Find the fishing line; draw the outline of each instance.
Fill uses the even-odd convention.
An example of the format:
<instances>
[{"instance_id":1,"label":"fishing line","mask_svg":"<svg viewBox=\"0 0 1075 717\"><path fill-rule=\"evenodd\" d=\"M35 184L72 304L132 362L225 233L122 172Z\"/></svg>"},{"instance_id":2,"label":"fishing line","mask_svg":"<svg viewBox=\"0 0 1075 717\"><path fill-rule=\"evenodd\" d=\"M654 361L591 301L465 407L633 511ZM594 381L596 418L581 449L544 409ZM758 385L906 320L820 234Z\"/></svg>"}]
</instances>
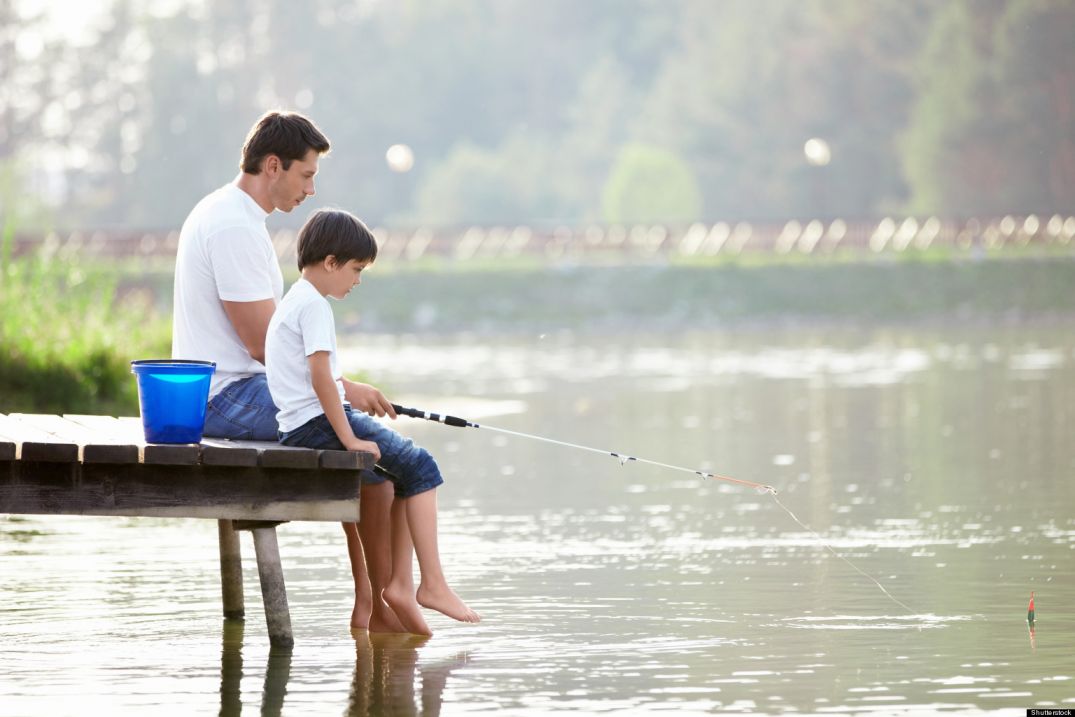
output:
<instances>
[{"instance_id":1,"label":"fishing line","mask_svg":"<svg viewBox=\"0 0 1075 717\"><path fill-rule=\"evenodd\" d=\"M877 580L856 566L848 559L841 555L816 532L810 528L797 518L794 513L781 502L774 491L771 495L774 501L801 527L809 533L824 547L834 556L844 562L859 574L873 582L882 592L886 596L895 603L912 615L918 614L901 601L891 595L885 587Z\"/></svg>"},{"instance_id":2,"label":"fishing line","mask_svg":"<svg viewBox=\"0 0 1075 717\"><path fill-rule=\"evenodd\" d=\"M772 486L750 481L724 476L701 470L678 466L607 450L599 449L540 436L477 423L453 416L437 414L391 404L397 414L438 422L449 426L479 428L531 439L614 457L623 465L629 462L638 462L697 475L703 478L710 478L742 485L775 495L776 491Z\"/></svg>"},{"instance_id":3,"label":"fishing line","mask_svg":"<svg viewBox=\"0 0 1075 717\"><path fill-rule=\"evenodd\" d=\"M709 472L665 463L615 452L553 439L545 437L477 423L458 417L427 412L417 409L391 404L397 414L436 422L455 427L479 428L614 457L623 465L629 462L644 463L672 470L694 474L704 478L710 478L749 487L770 495L779 507L783 509L794 522L809 533L834 556L844 562L855 571L875 584L885 596L912 615L917 614L910 607L890 594L880 582L859 568L829 545L819 534L806 525L788 508L778 499L776 489L769 485L716 474Z\"/></svg>"}]
</instances>

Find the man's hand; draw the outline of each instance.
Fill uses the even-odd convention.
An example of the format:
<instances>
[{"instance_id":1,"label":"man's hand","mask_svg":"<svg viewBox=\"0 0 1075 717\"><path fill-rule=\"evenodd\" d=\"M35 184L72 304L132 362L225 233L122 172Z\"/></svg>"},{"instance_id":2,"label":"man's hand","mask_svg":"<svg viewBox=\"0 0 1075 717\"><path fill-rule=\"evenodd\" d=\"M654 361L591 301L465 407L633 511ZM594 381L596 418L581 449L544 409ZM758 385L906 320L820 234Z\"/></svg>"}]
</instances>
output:
<instances>
[{"instance_id":1,"label":"man's hand","mask_svg":"<svg viewBox=\"0 0 1075 717\"><path fill-rule=\"evenodd\" d=\"M362 411L371 416L382 417L386 415L393 419L398 418L391 404L378 388L370 385L343 379L345 397L353 409Z\"/></svg>"},{"instance_id":2,"label":"man's hand","mask_svg":"<svg viewBox=\"0 0 1075 717\"><path fill-rule=\"evenodd\" d=\"M375 463L380 461L381 455L379 448L376 443L355 438L352 440L344 442L344 447L350 451L363 451L373 454Z\"/></svg>"}]
</instances>

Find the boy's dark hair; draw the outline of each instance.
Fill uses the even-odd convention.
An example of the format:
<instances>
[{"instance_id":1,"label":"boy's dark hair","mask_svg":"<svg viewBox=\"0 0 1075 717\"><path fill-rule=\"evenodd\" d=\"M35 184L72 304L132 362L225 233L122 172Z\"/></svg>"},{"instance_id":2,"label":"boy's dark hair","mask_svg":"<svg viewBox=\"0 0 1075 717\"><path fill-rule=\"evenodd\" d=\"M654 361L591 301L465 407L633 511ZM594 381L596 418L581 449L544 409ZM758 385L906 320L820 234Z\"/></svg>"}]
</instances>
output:
<instances>
[{"instance_id":1,"label":"boy's dark hair","mask_svg":"<svg viewBox=\"0 0 1075 717\"><path fill-rule=\"evenodd\" d=\"M377 244L371 232L358 218L346 211L333 209L319 209L310 216L299 232L297 252L298 266L300 271L306 266L317 264L332 254L340 265L354 259L363 262L373 262L377 255Z\"/></svg>"},{"instance_id":2,"label":"boy's dark hair","mask_svg":"<svg viewBox=\"0 0 1075 717\"><path fill-rule=\"evenodd\" d=\"M329 140L309 119L298 113L271 111L261 117L250 131L243 146L240 165L243 172L254 175L259 174L262 160L269 155L280 157L284 171L289 169L293 160L302 160L311 149L316 150L319 155L327 153L330 148Z\"/></svg>"}]
</instances>

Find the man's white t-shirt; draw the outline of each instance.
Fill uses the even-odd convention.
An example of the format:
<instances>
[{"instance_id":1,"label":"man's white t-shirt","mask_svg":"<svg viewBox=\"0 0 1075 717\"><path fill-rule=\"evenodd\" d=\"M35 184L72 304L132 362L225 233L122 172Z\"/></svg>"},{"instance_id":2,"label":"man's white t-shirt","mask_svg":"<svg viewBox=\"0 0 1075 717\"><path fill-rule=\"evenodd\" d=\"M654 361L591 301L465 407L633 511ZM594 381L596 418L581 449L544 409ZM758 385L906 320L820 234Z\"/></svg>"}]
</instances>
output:
<instances>
[{"instance_id":1,"label":"man's white t-shirt","mask_svg":"<svg viewBox=\"0 0 1075 717\"><path fill-rule=\"evenodd\" d=\"M283 280L278 261L265 225L267 214L250 195L232 183L218 189L200 201L184 222L180 235L175 271L172 358L215 361L216 369L210 388L210 398L230 383L265 371L265 366L251 357L224 310L223 301L247 302L271 299L279 302L283 292Z\"/></svg>"},{"instance_id":2,"label":"man's white t-shirt","mask_svg":"<svg viewBox=\"0 0 1075 717\"><path fill-rule=\"evenodd\" d=\"M268 386L274 402L279 410L277 416L280 431L285 432L298 428L324 411L313 388L307 357L319 351L328 351L331 374L336 383L341 402L345 403L342 376L337 365L337 344L332 309L327 299L306 279L300 278L289 290L278 306L269 324L266 341L266 363Z\"/></svg>"}]
</instances>

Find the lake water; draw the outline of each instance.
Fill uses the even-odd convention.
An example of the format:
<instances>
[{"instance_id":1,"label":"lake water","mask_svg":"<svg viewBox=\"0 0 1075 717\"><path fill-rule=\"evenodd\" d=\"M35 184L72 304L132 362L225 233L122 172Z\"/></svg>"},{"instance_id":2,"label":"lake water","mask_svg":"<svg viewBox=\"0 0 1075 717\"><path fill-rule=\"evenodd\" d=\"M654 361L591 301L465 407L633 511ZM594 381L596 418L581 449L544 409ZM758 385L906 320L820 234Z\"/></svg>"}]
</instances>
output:
<instances>
[{"instance_id":1,"label":"lake water","mask_svg":"<svg viewBox=\"0 0 1075 717\"><path fill-rule=\"evenodd\" d=\"M989 331L966 328L708 333L675 336L587 337L567 334L485 338L367 337L344 353L345 366L367 370L397 402L501 427L773 485L778 496L682 473L484 430L452 428L406 418L395 425L433 450L447 478L440 494L443 563L457 590L485 619L474 627L431 614L432 640L350 633L350 580L339 525L291 523L278 529L297 645L291 653L269 651L250 539L243 534L247 623L222 623L214 521L0 517L0 715L381 714L698 714L721 713L1022 714L1027 707L1075 706L1075 331L1045 327ZM1036 592L1036 630L1029 631L1025 612L1031 591Z\"/></svg>"}]
</instances>

